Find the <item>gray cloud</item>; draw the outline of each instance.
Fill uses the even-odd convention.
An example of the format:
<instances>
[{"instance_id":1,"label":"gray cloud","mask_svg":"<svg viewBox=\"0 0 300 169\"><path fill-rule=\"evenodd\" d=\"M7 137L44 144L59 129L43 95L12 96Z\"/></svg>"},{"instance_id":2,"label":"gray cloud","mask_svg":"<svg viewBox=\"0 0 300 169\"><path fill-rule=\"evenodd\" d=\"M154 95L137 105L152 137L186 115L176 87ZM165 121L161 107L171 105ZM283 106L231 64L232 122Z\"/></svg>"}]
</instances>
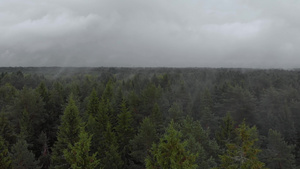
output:
<instances>
[{"instance_id":1,"label":"gray cloud","mask_svg":"<svg viewBox=\"0 0 300 169\"><path fill-rule=\"evenodd\" d=\"M298 18L300 7L300 2L294 0L276 1L270 0L258 1L248 0L244 1L232 0L219 1L215 0L204 0L200 1L188 0L183 1L175 0L128 0L124 1L114 0L1 0L0 5L0 66L169 66L184 67L188 66L197 67L228 67L291 68L300 66L300 51L298 47L300 43L300 22Z\"/></svg>"}]
</instances>

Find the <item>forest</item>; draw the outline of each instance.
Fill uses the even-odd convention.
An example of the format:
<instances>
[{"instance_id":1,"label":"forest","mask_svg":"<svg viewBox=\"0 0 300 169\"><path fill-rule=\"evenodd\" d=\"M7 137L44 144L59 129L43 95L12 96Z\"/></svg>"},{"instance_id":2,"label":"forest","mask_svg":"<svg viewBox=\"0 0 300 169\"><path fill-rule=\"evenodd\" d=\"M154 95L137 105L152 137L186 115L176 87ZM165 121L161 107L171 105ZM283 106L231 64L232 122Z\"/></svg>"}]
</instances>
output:
<instances>
[{"instance_id":1,"label":"forest","mask_svg":"<svg viewBox=\"0 0 300 169\"><path fill-rule=\"evenodd\" d=\"M218 169L296 169L300 167L300 70L207 68L116 68L102 67L98 68L22 67L2 67L0 71L0 169L99 169L141 169L145 168L154 169L207 169L211 168Z\"/></svg>"}]
</instances>

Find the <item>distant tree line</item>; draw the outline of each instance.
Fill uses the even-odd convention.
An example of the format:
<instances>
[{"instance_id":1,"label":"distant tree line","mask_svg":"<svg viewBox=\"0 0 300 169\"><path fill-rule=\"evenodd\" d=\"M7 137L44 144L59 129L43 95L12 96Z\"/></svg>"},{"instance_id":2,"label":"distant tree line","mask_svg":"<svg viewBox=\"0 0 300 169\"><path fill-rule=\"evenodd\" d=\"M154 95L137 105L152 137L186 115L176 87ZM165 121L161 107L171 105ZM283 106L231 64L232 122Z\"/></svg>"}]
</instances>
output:
<instances>
[{"instance_id":1,"label":"distant tree line","mask_svg":"<svg viewBox=\"0 0 300 169\"><path fill-rule=\"evenodd\" d=\"M296 70L219 69L199 68L58 68L0 68L0 168L60 169L77 168L92 169L96 168L111 169L128 168L132 169L145 168L161 169L174 168L182 169L207 168L224 169L228 168L237 169L261 169L265 168L280 169L300 168L300 71Z\"/></svg>"}]
</instances>

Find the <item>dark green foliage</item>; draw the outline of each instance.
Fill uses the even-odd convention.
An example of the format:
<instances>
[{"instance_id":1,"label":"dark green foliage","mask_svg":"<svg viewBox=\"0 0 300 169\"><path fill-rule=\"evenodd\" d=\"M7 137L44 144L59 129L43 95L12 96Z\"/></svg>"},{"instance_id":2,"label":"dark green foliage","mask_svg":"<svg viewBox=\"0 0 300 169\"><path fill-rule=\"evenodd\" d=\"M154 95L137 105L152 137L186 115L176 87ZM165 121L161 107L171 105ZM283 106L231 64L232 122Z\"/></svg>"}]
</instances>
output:
<instances>
[{"instance_id":1,"label":"dark green foliage","mask_svg":"<svg viewBox=\"0 0 300 169\"><path fill-rule=\"evenodd\" d=\"M289 143L295 143L296 137L296 132L295 125L296 121L294 121L291 112L290 107L287 102L287 99L290 99L289 94L285 91L278 90L274 88L270 88L263 93L262 96L259 107L259 115L258 113L259 121L259 125L263 128L262 133L267 134L269 129L273 129L279 131L286 139Z\"/></svg>"},{"instance_id":2,"label":"dark green foliage","mask_svg":"<svg viewBox=\"0 0 300 169\"><path fill-rule=\"evenodd\" d=\"M8 146L3 138L0 135L0 168L3 169L7 169L11 168L11 159L9 155Z\"/></svg>"},{"instance_id":3,"label":"dark green foliage","mask_svg":"<svg viewBox=\"0 0 300 169\"><path fill-rule=\"evenodd\" d=\"M7 84L0 86L0 111L3 110L9 109L8 108L8 107L13 105L15 97L16 97L17 93L17 91L15 87L8 83Z\"/></svg>"},{"instance_id":4,"label":"dark green foliage","mask_svg":"<svg viewBox=\"0 0 300 169\"><path fill-rule=\"evenodd\" d=\"M221 149L225 150L227 144L235 142L236 140L237 135L235 131L235 123L232 118L230 114L231 113L227 113L227 114L223 119L221 122L220 127L220 128L216 133L216 140Z\"/></svg>"},{"instance_id":5,"label":"dark green foliage","mask_svg":"<svg viewBox=\"0 0 300 169\"><path fill-rule=\"evenodd\" d=\"M47 88L44 82L41 82L39 86L38 86L36 90L40 95L42 98L44 102L44 103L48 103L49 99L49 93Z\"/></svg>"},{"instance_id":6,"label":"dark green foliage","mask_svg":"<svg viewBox=\"0 0 300 169\"><path fill-rule=\"evenodd\" d=\"M221 111L226 112L231 112L232 116L232 117L237 123L241 123L244 119L249 123L251 124L255 123L255 116L254 112L255 104L255 99L251 93L246 89L244 89L240 86L236 86L228 85L225 91L222 95L222 99L221 104L222 104L221 109L222 107Z\"/></svg>"},{"instance_id":7,"label":"dark green foliage","mask_svg":"<svg viewBox=\"0 0 300 169\"><path fill-rule=\"evenodd\" d=\"M89 115L93 115L91 116L95 117L99 111L99 104L100 102L96 92L94 88L93 90L89 97L89 101L87 109L87 114Z\"/></svg>"},{"instance_id":8,"label":"dark green foliage","mask_svg":"<svg viewBox=\"0 0 300 169\"><path fill-rule=\"evenodd\" d=\"M127 108L125 100L123 100L120 107L120 112L118 115L118 124L115 128L117 136L118 143L120 147L120 151L122 156L122 158L125 163L125 165L129 163L129 157L128 157L130 150L129 146L129 142L133 137L135 132L133 126L133 120L131 112Z\"/></svg>"},{"instance_id":9,"label":"dark green foliage","mask_svg":"<svg viewBox=\"0 0 300 169\"><path fill-rule=\"evenodd\" d=\"M88 122L86 127L88 132L92 135L93 135L93 138L91 142L91 149L93 153L98 151L99 152L105 152L105 145L102 143L105 141L105 137L104 134L106 130L108 122L109 124L110 122L109 113L107 104L105 104L105 100L102 98L99 104L98 111L94 118L94 116L90 115L88 121ZM98 153L99 158L104 156L104 153Z\"/></svg>"},{"instance_id":10,"label":"dark green foliage","mask_svg":"<svg viewBox=\"0 0 300 169\"><path fill-rule=\"evenodd\" d=\"M174 129L174 121L172 120L167 130L165 135L160 140L159 144L153 144L152 148L151 149L151 153L146 159L146 168L167 168L188 169L197 168L197 165L195 163L196 155L194 154L189 153L185 148L187 143L181 141L182 136L181 132Z\"/></svg>"},{"instance_id":11,"label":"dark green foliage","mask_svg":"<svg viewBox=\"0 0 300 169\"><path fill-rule=\"evenodd\" d=\"M8 146L11 147L11 145L15 143L16 137L12 126L9 122L6 116L8 115L4 113L0 113L0 136L5 140L8 142Z\"/></svg>"},{"instance_id":12,"label":"dark green foliage","mask_svg":"<svg viewBox=\"0 0 300 169\"><path fill-rule=\"evenodd\" d=\"M174 102L171 107L170 107L168 111L169 115L169 120L171 120L169 121L174 120L174 122L178 122L177 123L181 121L183 117L183 112L182 108L178 103Z\"/></svg>"},{"instance_id":13,"label":"dark green foliage","mask_svg":"<svg viewBox=\"0 0 300 169\"><path fill-rule=\"evenodd\" d=\"M69 149L65 149L64 152L63 152L67 162L69 163L72 169L95 169L99 164L100 162L101 161L96 159L96 153L92 155L89 155L90 150L91 136L89 136L87 132L84 131L84 129L81 129L81 131L79 134L79 140L73 145L69 144Z\"/></svg>"},{"instance_id":14,"label":"dark green foliage","mask_svg":"<svg viewBox=\"0 0 300 169\"><path fill-rule=\"evenodd\" d=\"M21 132L24 132L28 135L25 136L27 141L30 141L31 143L35 143L34 138L38 138L38 137L42 130L47 118L47 114L45 114L44 103L40 96L35 90L25 87L18 94L13 107L14 111L14 112L9 115L14 119L12 121L14 125L15 123L16 133L20 133L22 129L22 126L24 130ZM34 153L38 153L39 149L37 149L39 148L34 146Z\"/></svg>"},{"instance_id":15,"label":"dark green foliage","mask_svg":"<svg viewBox=\"0 0 300 169\"><path fill-rule=\"evenodd\" d=\"M38 142L41 148L40 147L41 152L40 150L41 153L39 157L39 167L40 165L42 169L48 169L50 165L51 161L49 149L48 144L48 140L47 136L43 131L39 137Z\"/></svg>"},{"instance_id":16,"label":"dark green foliage","mask_svg":"<svg viewBox=\"0 0 300 169\"><path fill-rule=\"evenodd\" d=\"M183 121L181 126L180 128L184 139L187 140L187 150L191 152L191 153L198 154L197 158L196 159L196 164L201 168L206 169L214 167L217 165L218 158L218 154L220 153L218 145L214 139L210 139L209 135L210 135L209 130L204 130L201 126L200 122L199 121L195 121L190 117L186 117Z\"/></svg>"},{"instance_id":17,"label":"dark green foliage","mask_svg":"<svg viewBox=\"0 0 300 169\"><path fill-rule=\"evenodd\" d=\"M257 156L258 154L261 150L259 149L255 146L255 142L258 141L257 131L256 127L254 127L250 128L250 127L246 125L245 120L240 126L239 124L239 128L236 128L237 140L235 143L229 143L226 145L227 147L226 153L220 156L221 160L221 164L218 168L222 169L226 168L237 169L243 168L241 169L260 169L264 168L265 164L258 160Z\"/></svg>"},{"instance_id":18,"label":"dark green foliage","mask_svg":"<svg viewBox=\"0 0 300 169\"><path fill-rule=\"evenodd\" d=\"M295 146L294 145L290 145L286 142L284 140L281 135L278 131L272 130L270 128L268 135L267 144L267 148L263 150L261 157L266 164L267 168L278 169L286 169L295 168L295 158L293 154Z\"/></svg>"},{"instance_id":19,"label":"dark green foliage","mask_svg":"<svg viewBox=\"0 0 300 169\"><path fill-rule=\"evenodd\" d=\"M26 140L21 136L18 140L16 144L12 146L11 152L12 166L13 169L28 169L30 168L35 169L39 169L40 167L38 166L39 162L40 161L36 161L35 158L34 154L30 151L28 149L28 144Z\"/></svg>"},{"instance_id":20,"label":"dark green foliage","mask_svg":"<svg viewBox=\"0 0 300 169\"><path fill-rule=\"evenodd\" d=\"M212 133L215 133L216 129L217 131L218 125L218 118L212 113L211 109L210 109L207 107L206 106L202 112L202 116L200 121L202 125L205 129L209 129Z\"/></svg>"},{"instance_id":21,"label":"dark green foliage","mask_svg":"<svg viewBox=\"0 0 300 169\"><path fill-rule=\"evenodd\" d=\"M150 119L155 126L156 130L159 135L163 134L164 130L164 120L163 115L160 109L158 104L156 102L153 107L151 115L150 114Z\"/></svg>"},{"instance_id":22,"label":"dark green foliage","mask_svg":"<svg viewBox=\"0 0 300 169\"><path fill-rule=\"evenodd\" d=\"M26 110L25 108L23 112L19 123L20 127L20 132L19 134L23 136L26 139L32 141L31 139L32 139L34 133L33 128L32 124L31 126L32 121L30 119L29 114Z\"/></svg>"},{"instance_id":23,"label":"dark green foliage","mask_svg":"<svg viewBox=\"0 0 300 169\"><path fill-rule=\"evenodd\" d=\"M119 113L118 115L118 124L116 127L116 131L119 144L121 148L126 147L124 146L128 145L129 141L133 136L134 135L133 122L132 115L131 113L126 106L126 103L124 99L121 105L120 115Z\"/></svg>"},{"instance_id":24,"label":"dark green foliage","mask_svg":"<svg viewBox=\"0 0 300 169\"><path fill-rule=\"evenodd\" d=\"M108 169L118 169L123 168L124 163L121 157L121 155L119 151L118 152L119 148L117 141L117 138L115 134L112 130L111 125L110 123L107 123L106 132L105 130L104 137L104 142L102 143L104 146L104 150L102 151L98 151L99 153L103 152L105 156L102 158L101 159L101 168Z\"/></svg>"},{"instance_id":25,"label":"dark green foliage","mask_svg":"<svg viewBox=\"0 0 300 169\"><path fill-rule=\"evenodd\" d=\"M146 156L151 152L149 151L153 143L157 142L158 140L158 136L156 130L156 126L147 116L142 122L140 126L140 128L137 135L130 141L130 144L132 148L131 156L133 157L133 161L138 165L141 167L145 167L145 160Z\"/></svg>"},{"instance_id":26,"label":"dark green foliage","mask_svg":"<svg viewBox=\"0 0 300 169\"><path fill-rule=\"evenodd\" d=\"M20 135L28 144L27 149L34 154L34 159L39 159L38 167L49 168L49 159L51 159L51 169L64 164L66 169L72 166L66 160L63 152L73 149L84 149L90 140L90 152L86 152L90 158L94 153L101 162L97 168L144 168L147 156L157 164L151 153L158 153L166 150L162 145L167 146L167 140L171 138L170 134L164 130L166 126L172 119L177 123L173 126L182 136L179 142L187 154L198 154L193 164L197 164L199 168L209 168L223 165L227 159L224 155L237 157L238 152L245 152L245 156L252 156L257 165L259 160L266 162L267 167L274 168L299 168L300 146L300 79L299 70L266 70L244 69L176 68L30 68L0 68L0 134L8 151L12 154L12 145L16 144L16 134ZM250 126L256 125L260 135L254 137L253 133L248 141L241 141L241 127L236 126L244 120ZM84 138L79 147L79 135L81 126L89 134ZM68 96L73 92L73 103L68 102ZM246 131L255 131L247 125ZM227 116L221 120L228 111L232 117ZM273 134L268 133L270 128L274 130ZM274 151L280 152L275 158ZM186 118L190 114L194 119ZM151 149L153 142L156 148ZM256 152L260 149L264 150L260 153ZM242 145L249 148L244 150ZM224 158L220 160L219 155Z\"/></svg>"},{"instance_id":27,"label":"dark green foliage","mask_svg":"<svg viewBox=\"0 0 300 169\"><path fill-rule=\"evenodd\" d=\"M79 116L79 112L72 95L71 95L67 106L62 117L61 118L61 124L58 129L57 139L52 150L52 157L51 155L52 162L52 166L55 168L67 168L70 166L63 155L63 153L67 148L67 152L69 150L68 145L73 145L78 141L79 131L80 133L81 120Z\"/></svg>"}]
</instances>

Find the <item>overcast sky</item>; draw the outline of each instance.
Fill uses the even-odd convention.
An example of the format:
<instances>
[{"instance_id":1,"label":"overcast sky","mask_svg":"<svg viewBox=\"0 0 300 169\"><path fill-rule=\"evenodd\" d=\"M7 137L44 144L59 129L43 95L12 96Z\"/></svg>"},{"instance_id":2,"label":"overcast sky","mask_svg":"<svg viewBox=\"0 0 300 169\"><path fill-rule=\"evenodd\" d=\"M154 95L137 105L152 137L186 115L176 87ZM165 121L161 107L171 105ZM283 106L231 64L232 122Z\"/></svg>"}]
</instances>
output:
<instances>
[{"instance_id":1,"label":"overcast sky","mask_svg":"<svg viewBox=\"0 0 300 169\"><path fill-rule=\"evenodd\" d=\"M0 66L91 66L95 67L102 66L137 66L142 67L146 66L189 67L236 67L259 68L295 68L300 67L300 0L295 0L0 0Z\"/></svg>"}]
</instances>

